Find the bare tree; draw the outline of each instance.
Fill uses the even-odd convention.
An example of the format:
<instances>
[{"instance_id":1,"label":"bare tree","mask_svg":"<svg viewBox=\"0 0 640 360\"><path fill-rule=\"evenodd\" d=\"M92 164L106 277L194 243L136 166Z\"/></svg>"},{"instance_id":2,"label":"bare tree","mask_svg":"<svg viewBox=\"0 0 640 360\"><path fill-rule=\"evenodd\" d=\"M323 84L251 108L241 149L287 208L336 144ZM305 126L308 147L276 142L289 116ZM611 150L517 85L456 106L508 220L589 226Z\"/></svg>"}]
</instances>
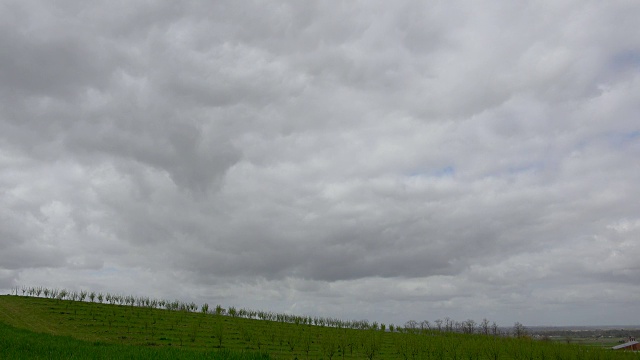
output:
<instances>
[{"instance_id":1,"label":"bare tree","mask_svg":"<svg viewBox=\"0 0 640 360\"><path fill-rule=\"evenodd\" d=\"M497 336L500 334L500 331L498 326L495 321L494 321L491 326L491 329L492 335Z\"/></svg>"},{"instance_id":2,"label":"bare tree","mask_svg":"<svg viewBox=\"0 0 640 360\"><path fill-rule=\"evenodd\" d=\"M413 320L410 320L405 323L405 329L407 329L411 331L412 332L416 330L418 326L418 325L417 321Z\"/></svg>"},{"instance_id":3,"label":"bare tree","mask_svg":"<svg viewBox=\"0 0 640 360\"><path fill-rule=\"evenodd\" d=\"M513 335L518 338L526 337L528 333L526 327L522 324L518 322L517 321L514 325L513 330Z\"/></svg>"},{"instance_id":4,"label":"bare tree","mask_svg":"<svg viewBox=\"0 0 640 360\"><path fill-rule=\"evenodd\" d=\"M431 325L429 321L427 320L425 320L420 323L421 330L424 332L431 329Z\"/></svg>"},{"instance_id":5,"label":"bare tree","mask_svg":"<svg viewBox=\"0 0 640 360\"><path fill-rule=\"evenodd\" d=\"M466 320L468 321L463 322L463 332L466 334L473 334L475 330L476 323L474 320L470 319Z\"/></svg>"},{"instance_id":6,"label":"bare tree","mask_svg":"<svg viewBox=\"0 0 640 360\"><path fill-rule=\"evenodd\" d=\"M436 325L438 331L442 331L442 327L443 321L444 320L438 319L434 321Z\"/></svg>"},{"instance_id":7,"label":"bare tree","mask_svg":"<svg viewBox=\"0 0 640 360\"><path fill-rule=\"evenodd\" d=\"M445 331L448 332L452 332L454 328L455 322L451 319L449 317L445 317L444 322Z\"/></svg>"}]
</instances>

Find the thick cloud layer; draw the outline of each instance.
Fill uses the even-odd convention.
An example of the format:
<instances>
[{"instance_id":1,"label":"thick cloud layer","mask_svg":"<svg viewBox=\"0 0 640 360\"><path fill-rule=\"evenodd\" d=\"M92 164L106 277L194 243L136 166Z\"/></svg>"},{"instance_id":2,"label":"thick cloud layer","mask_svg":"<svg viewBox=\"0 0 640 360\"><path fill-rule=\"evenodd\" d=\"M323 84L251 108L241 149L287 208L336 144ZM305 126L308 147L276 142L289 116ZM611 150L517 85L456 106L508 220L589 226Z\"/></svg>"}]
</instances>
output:
<instances>
[{"instance_id":1,"label":"thick cloud layer","mask_svg":"<svg viewBox=\"0 0 640 360\"><path fill-rule=\"evenodd\" d=\"M503 324L627 324L640 296L640 166L640 99L640 6L632 2L539 1L527 4L448 2L254 2L250 3L154 2L139 3L6 1L0 9L0 290L25 285L92 289L298 313L402 323L409 319L491 319Z\"/></svg>"}]
</instances>

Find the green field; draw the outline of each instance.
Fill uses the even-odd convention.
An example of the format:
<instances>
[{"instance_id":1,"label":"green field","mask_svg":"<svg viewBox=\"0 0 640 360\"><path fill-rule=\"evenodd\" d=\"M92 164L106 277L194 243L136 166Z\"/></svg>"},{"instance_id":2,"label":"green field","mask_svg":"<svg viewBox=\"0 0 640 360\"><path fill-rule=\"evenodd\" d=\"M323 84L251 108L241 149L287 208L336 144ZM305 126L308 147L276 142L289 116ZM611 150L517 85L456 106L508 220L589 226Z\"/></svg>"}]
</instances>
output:
<instances>
[{"instance_id":1,"label":"green field","mask_svg":"<svg viewBox=\"0 0 640 360\"><path fill-rule=\"evenodd\" d=\"M209 311L195 312L196 307L170 310L156 308L152 306L121 305L25 296L0 296L0 359L23 358L69 359L74 358L148 358L267 359L449 359L453 360L548 359L640 359L640 355L590 347L537 341L526 338L499 337L410 329L381 330L379 326L362 329L310 325L297 321L293 322L261 320L213 314Z\"/></svg>"},{"instance_id":2,"label":"green field","mask_svg":"<svg viewBox=\"0 0 640 360\"><path fill-rule=\"evenodd\" d=\"M71 337L50 335L16 328L0 322L0 358L8 360L13 359L165 359L169 360L178 359L246 360L266 360L270 359L269 355L252 352L210 351L201 351L168 347L163 348L143 346L124 345L77 340Z\"/></svg>"}]
</instances>

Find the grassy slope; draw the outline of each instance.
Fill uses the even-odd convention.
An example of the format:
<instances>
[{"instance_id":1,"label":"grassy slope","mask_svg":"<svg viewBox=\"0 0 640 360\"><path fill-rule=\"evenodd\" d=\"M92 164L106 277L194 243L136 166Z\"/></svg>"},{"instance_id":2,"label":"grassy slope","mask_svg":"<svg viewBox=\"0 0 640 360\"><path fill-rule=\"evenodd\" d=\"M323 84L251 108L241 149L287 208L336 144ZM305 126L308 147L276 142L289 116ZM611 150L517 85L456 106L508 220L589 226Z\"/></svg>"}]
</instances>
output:
<instances>
[{"instance_id":1,"label":"grassy slope","mask_svg":"<svg viewBox=\"0 0 640 360\"><path fill-rule=\"evenodd\" d=\"M158 348L83 341L69 337L38 333L13 327L0 321L0 356L3 360L22 359L107 359L111 360L124 359L156 359L160 360L187 359L241 360L268 360L269 356L250 353L236 353L227 351L217 352L208 352L193 350L170 348Z\"/></svg>"},{"instance_id":2,"label":"grassy slope","mask_svg":"<svg viewBox=\"0 0 640 360\"><path fill-rule=\"evenodd\" d=\"M462 358L471 359L555 358L560 359L577 358L581 354L595 359L620 358L640 359L637 355L595 351L571 346L510 339L501 339L455 334L443 334L419 335L331 328L279 323L205 314L125 306L13 296L0 296L0 322L29 331L73 338L93 343L110 344L156 350L189 349L198 353L223 350L240 351L245 350L267 352L275 358L286 359L325 358L342 359L343 355L338 349L345 348L344 359L368 359L368 350L375 349L373 359L401 359L405 357L424 359Z\"/></svg>"},{"instance_id":3,"label":"grassy slope","mask_svg":"<svg viewBox=\"0 0 640 360\"><path fill-rule=\"evenodd\" d=\"M235 353L253 349L233 341L230 333L220 348L217 339L212 339L207 330L211 330L211 320L213 316L194 313L172 312L164 310L102 304L56 300L30 297L0 296L0 324L19 330L56 336L61 343L66 343L69 338L90 344L96 343L120 345L138 348L160 348L172 351L190 350L188 358L194 353L215 352L222 350L231 350ZM223 317L218 323L224 326L229 319ZM0 358L5 359L4 354L0 353Z\"/></svg>"},{"instance_id":4,"label":"grassy slope","mask_svg":"<svg viewBox=\"0 0 640 360\"><path fill-rule=\"evenodd\" d=\"M328 329L302 325L284 324L271 322L187 312L72 301L63 301L41 298L14 296L0 296L0 321L16 327L36 332L67 336L86 341L98 341L107 343L161 347L173 347L203 350L263 351L286 358L292 355L306 357L308 348L309 354L320 351L317 337ZM354 335L355 330L345 330Z\"/></svg>"}]
</instances>

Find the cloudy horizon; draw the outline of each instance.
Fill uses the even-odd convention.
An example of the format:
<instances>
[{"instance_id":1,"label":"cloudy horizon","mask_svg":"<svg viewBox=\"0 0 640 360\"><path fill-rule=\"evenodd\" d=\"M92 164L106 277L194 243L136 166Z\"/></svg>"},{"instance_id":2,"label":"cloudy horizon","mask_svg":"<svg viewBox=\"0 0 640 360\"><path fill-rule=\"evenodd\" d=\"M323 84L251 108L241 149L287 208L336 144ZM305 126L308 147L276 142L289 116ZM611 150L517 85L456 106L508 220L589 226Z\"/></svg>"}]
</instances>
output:
<instances>
[{"instance_id":1,"label":"cloudy horizon","mask_svg":"<svg viewBox=\"0 0 640 360\"><path fill-rule=\"evenodd\" d=\"M25 285L110 292L300 314L404 324L407 320L488 319L502 325L639 325L630 315L640 300L640 120L640 28L640 3L623 1L443 2L187 2L9 1L0 6L0 294Z\"/></svg>"}]
</instances>

